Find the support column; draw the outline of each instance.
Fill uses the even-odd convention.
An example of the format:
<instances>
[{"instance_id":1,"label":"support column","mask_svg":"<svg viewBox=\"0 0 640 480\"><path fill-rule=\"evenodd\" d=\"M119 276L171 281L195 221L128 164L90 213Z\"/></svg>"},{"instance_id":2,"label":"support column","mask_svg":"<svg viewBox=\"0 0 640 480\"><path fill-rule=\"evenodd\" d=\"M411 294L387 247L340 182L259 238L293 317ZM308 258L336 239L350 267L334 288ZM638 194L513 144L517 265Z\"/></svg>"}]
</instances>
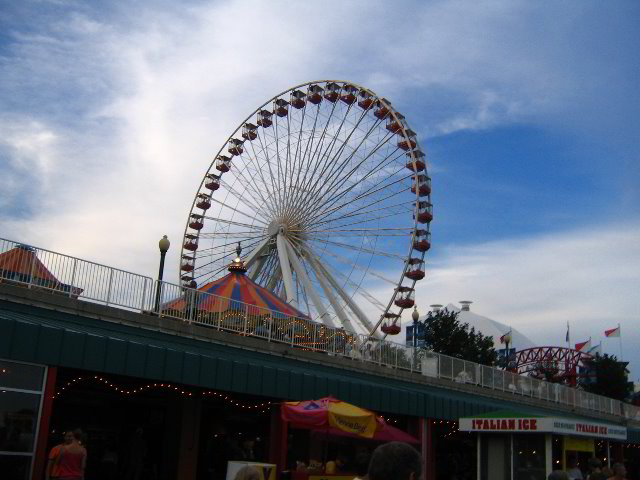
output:
<instances>
[{"instance_id":1,"label":"support column","mask_svg":"<svg viewBox=\"0 0 640 480\"><path fill-rule=\"evenodd\" d=\"M548 476L552 472L553 468L553 455L552 438L552 434L548 433L545 436L545 475Z\"/></svg>"},{"instance_id":2,"label":"support column","mask_svg":"<svg viewBox=\"0 0 640 480\"><path fill-rule=\"evenodd\" d=\"M46 466L48 454L47 449L48 435L55 391L57 372L57 367L47 367L46 380L42 402L42 409L40 415L39 427L37 435L34 464L32 474L32 480L39 480L44 478L44 470Z\"/></svg>"},{"instance_id":3,"label":"support column","mask_svg":"<svg viewBox=\"0 0 640 480\"><path fill-rule=\"evenodd\" d=\"M181 405L182 415L180 433L180 441L178 463L178 471L181 480L195 480L197 475L200 427L202 404L202 398L198 397L187 397L182 399Z\"/></svg>"},{"instance_id":4,"label":"support column","mask_svg":"<svg viewBox=\"0 0 640 480\"><path fill-rule=\"evenodd\" d=\"M281 472L286 469L287 465L288 433L288 423L282 420L279 404L271 407L270 437L269 454L269 463L276 464L276 478L280 478Z\"/></svg>"}]
</instances>

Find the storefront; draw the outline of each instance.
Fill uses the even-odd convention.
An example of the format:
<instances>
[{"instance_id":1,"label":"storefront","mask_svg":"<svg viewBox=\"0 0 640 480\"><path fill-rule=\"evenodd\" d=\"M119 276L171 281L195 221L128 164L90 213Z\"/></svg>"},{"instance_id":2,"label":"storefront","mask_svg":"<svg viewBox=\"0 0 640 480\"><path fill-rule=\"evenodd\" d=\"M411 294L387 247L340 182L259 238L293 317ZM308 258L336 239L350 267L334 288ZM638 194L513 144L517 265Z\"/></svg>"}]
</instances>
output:
<instances>
[{"instance_id":1,"label":"storefront","mask_svg":"<svg viewBox=\"0 0 640 480\"><path fill-rule=\"evenodd\" d=\"M482 416L459 418L459 430L477 433L477 480L543 480L555 469L579 468L586 473L587 459L596 456L606 464L611 462L612 449L620 447L627 438L627 427L588 420L557 417L549 417L519 414L511 412L496 412Z\"/></svg>"}]
</instances>

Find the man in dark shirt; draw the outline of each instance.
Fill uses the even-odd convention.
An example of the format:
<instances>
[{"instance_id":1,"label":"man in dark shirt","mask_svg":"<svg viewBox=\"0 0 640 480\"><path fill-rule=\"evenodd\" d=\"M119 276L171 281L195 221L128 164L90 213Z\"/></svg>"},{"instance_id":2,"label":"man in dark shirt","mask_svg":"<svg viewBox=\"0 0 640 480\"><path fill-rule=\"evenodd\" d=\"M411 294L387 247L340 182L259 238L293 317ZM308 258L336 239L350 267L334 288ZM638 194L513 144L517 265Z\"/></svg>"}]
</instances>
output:
<instances>
[{"instance_id":1,"label":"man in dark shirt","mask_svg":"<svg viewBox=\"0 0 640 480\"><path fill-rule=\"evenodd\" d=\"M377 447L374 451L371 458L368 471L369 480L419 480L422 472L421 459L420 454L412 447L406 443L398 442L391 442Z\"/></svg>"}]
</instances>

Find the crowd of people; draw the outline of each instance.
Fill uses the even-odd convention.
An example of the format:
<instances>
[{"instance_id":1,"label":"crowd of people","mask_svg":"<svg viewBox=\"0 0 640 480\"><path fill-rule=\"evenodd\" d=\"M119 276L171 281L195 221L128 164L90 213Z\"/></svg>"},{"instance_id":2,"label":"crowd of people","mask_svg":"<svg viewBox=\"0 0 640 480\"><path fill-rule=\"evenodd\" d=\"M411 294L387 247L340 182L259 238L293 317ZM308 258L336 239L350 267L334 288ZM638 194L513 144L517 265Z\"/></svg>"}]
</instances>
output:
<instances>
[{"instance_id":1,"label":"crowd of people","mask_svg":"<svg viewBox=\"0 0 640 480\"><path fill-rule=\"evenodd\" d=\"M377 447L371 455L363 453L357 456L353 465L354 480L419 480L422 476L422 458L414 447L402 442L390 442ZM84 480L87 457L84 434L80 429L65 432L63 443L51 448L45 474L46 480ZM596 458L591 458L588 463L589 473L585 477L580 470L572 465L567 471L557 470L548 475L548 480L628 480L625 466L621 463L614 463L611 469L605 466ZM247 465L239 470L233 480L266 480L255 466ZM334 461L327 462L323 473L328 474L341 473L346 461L339 455ZM242 445L244 458L250 462L253 458L252 445ZM125 474L126 478L139 479L139 472L133 472L133 475ZM141 429L137 429L135 439L142 436Z\"/></svg>"},{"instance_id":2,"label":"crowd of people","mask_svg":"<svg viewBox=\"0 0 640 480\"><path fill-rule=\"evenodd\" d=\"M566 471L557 470L553 472L548 476L548 480L628 480L626 476L627 472L623 463L614 463L610 469L608 466L603 466L601 461L596 458L590 458L588 464L589 468L589 472L587 476L583 476L582 472L575 466L571 466L571 468Z\"/></svg>"}]
</instances>

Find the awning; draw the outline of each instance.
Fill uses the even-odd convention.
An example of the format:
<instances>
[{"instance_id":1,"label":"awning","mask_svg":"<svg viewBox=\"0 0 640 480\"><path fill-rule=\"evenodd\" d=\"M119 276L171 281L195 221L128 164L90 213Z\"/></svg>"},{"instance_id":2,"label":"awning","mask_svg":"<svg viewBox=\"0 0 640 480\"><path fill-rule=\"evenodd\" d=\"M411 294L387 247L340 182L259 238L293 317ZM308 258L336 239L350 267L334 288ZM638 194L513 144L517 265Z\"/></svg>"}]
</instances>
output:
<instances>
[{"instance_id":1,"label":"awning","mask_svg":"<svg viewBox=\"0 0 640 480\"><path fill-rule=\"evenodd\" d=\"M509 433L552 433L576 436L582 436L618 440L627 440L627 428L619 425L597 422L588 420L567 418L538 416L503 411L472 417L459 418L459 430L470 432L489 432L494 433L498 432Z\"/></svg>"}]
</instances>

